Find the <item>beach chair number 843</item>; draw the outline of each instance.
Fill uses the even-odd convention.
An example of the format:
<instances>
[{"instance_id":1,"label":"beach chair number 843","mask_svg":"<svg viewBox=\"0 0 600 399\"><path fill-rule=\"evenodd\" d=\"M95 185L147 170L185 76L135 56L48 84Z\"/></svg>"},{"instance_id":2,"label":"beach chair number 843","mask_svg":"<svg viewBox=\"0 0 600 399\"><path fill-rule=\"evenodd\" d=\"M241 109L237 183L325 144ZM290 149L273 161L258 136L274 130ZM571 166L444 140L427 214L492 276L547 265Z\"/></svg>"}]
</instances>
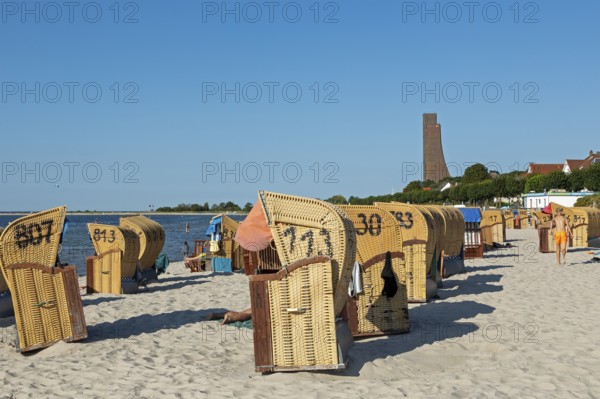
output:
<instances>
[{"instance_id":1,"label":"beach chair number 843","mask_svg":"<svg viewBox=\"0 0 600 399\"><path fill-rule=\"evenodd\" d=\"M34 223L19 225L15 227L15 233L16 245L21 249L25 249L30 245L35 246L40 245L45 238L46 243L51 243L50 239L52 234L52 230L53 220L49 219L40 223Z\"/></svg>"}]
</instances>

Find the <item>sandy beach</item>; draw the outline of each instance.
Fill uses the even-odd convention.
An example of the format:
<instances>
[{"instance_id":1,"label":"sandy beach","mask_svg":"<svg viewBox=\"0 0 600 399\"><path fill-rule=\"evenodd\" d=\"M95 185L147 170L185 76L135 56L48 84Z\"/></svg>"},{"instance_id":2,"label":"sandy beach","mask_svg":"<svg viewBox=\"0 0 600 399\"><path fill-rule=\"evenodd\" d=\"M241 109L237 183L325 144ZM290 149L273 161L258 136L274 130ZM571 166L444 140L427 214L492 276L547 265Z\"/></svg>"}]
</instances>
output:
<instances>
[{"instance_id":1,"label":"sandy beach","mask_svg":"<svg viewBox=\"0 0 600 399\"><path fill-rule=\"evenodd\" d=\"M339 372L257 374L254 370L252 331L202 320L208 313L225 309L243 310L249 306L248 278L243 274L217 275L209 272L192 274L180 263L172 263L159 284L151 284L149 292L127 296L83 295L89 339L77 343L60 343L34 354L22 355L14 350L14 319L0 320L0 398L59 397L229 398L246 397L260 398L281 397L334 398L391 396L476 398L487 397L600 397L600 380L595 376L600 368L600 308L597 304L595 283L600 280L600 264L582 264L593 256L582 249L570 249L567 266L555 266L554 254L538 253L536 230L508 230L508 241L517 247L487 252L485 259L467 262L468 272L445 280L438 299L426 304L410 304L411 333L357 341L351 351L349 369Z\"/></svg>"}]
</instances>

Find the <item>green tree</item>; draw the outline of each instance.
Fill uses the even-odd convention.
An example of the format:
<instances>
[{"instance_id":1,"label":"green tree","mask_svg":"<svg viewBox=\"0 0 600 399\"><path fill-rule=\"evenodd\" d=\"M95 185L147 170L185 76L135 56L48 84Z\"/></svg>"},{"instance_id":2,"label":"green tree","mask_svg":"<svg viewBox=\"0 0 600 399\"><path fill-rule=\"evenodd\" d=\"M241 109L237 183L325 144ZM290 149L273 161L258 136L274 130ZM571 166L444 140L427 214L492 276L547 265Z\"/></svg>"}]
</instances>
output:
<instances>
[{"instance_id":1,"label":"green tree","mask_svg":"<svg viewBox=\"0 0 600 399\"><path fill-rule=\"evenodd\" d=\"M333 204L347 204L347 202L346 198L342 195L335 195L325 200L326 201Z\"/></svg>"},{"instance_id":2,"label":"green tree","mask_svg":"<svg viewBox=\"0 0 600 399\"><path fill-rule=\"evenodd\" d=\"M560 171L554 171L544 176L543 181L543 188L547 190L558 189L569 189L570 183L568 177L564 172Z\"/></svg>"},{"instance_id":3,"label":"green tree","mask_svg":"<svg viewBox=\"0 0 600 399\"><path fill-rule=\"evenodd\" d=\"M544 189L545 180L543 175L535 174L527 178L525 185L525 192L529 193L530 192L542 192Z\"/></svg>"},{"instance_id":4,"label":"green tree","mask_svg":"<svg viewBox=\"0 0 600 399\"><path fill-rule=\"evenodd\" d=\"M246 212L250 212L253 207L253 204L249 202L248 201L245 205L243 210Z\"/></svg>"},{"instance_id":5,"label":"green tree","mask_svg":"<svg viewBox=\"0 0 600 399\"><path fill-rule=\"evenodd\" d=\"M480 163L475 164L470 166L466 169L464 173L461 181L466 184L480 182L489 179L490 177L489 173L487 169L484 165Z\"/></svg>"},{"instance_id":6,"label":"green tree","mask_svg":"<svg viewBox=\"0 0 600 399\"><path fill-rule=\"evenodd\" d=\"M423 188L423 183L420 181L412 181L403 189L403 193L407 193L417 191L421 191Z\"/></svg>"},{"instance_id":7,"label":"green tree","mask_svg":"<svg viewBox=\"0 0 600 399\"><path fill-rule=\"evenodd\" d=\"M584 170L576 169L571 172L568 176L569 186L569 190L575 192L582 191L585 187L585 183L587 174Z\"/></svg>"},{"instance_id":8,"label":"green tree","mask_svg":"<svg viewBox=\"0 0 600 399\"><path fill-rule=\"evenodd\" d=\"M585 188L591 191L600 191L600 164L594 164L585 170L586 177L585 182Z\"/></svg>"}]
</instances>

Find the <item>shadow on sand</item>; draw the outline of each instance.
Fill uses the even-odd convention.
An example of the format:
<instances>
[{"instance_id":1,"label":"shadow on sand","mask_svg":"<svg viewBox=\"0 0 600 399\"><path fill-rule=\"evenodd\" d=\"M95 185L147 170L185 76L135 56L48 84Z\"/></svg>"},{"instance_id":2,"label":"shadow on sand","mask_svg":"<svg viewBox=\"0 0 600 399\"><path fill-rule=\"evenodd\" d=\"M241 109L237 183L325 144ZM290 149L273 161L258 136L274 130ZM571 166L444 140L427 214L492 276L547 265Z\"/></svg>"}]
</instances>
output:
<instances>
[{"instance_id":1,"label":"shadow on sand","mask_svg":"<svg viewBox=\"0 0 600 399\"><path fill-rule=\"evenodd\" d=\"M83 306L97 305L101 303L108 302L112 302L119 301L124 299L125 298L121 296L105 297L93 297L92 299L93 294L90 294L82 296L82 300Z\"/></svg>"},{"instance_id":2,"label":"shadow on sand","mask_svg":"<svg viewBox=\"0 0 600 399\"><path fill-rule=\"evenodd\" d=\"M410 319L411 331L406 334L395 335L367 341L356 341L350 352L350 363L344 374L348 376L358 376L363 366L372 361L409 352L422 346L449 339L457 342L464 339L468 341L468 335L473 333L480 328L477 324L469 322L459 322L457 320L473 318L481 314L491 314L495 308L472 301L465 301L456 303L450 303L436 302L424 304L410 309Z\"/></svg>"},{"instance_id":3,"label":"shadow on sand","mask_svg":"<svg viewBox=\"0 0 600 399\"><path fill-rule=\"evenodd\" d=\"M113 322L104 322L92 326L88 326L88 338L82 342L94 342L113 339L127 339L136 337L142 334L151 334L162 330L177 329L183 326L203 321L211 313L224 312L228 309L217 308L219 309L188 310L176 311L154 315L146 314L118 320Z\"/></svg>"},{"instance_id":4,"label":"shadow on sand","mask_svg":"<svg viewBox=\"0 0 600 399\"><path fill-rule=\"evenodd\" d=\"M490 283L499 283L503 276L499 274L479 275L477 274L469 276L466 280L444 280L443 287L438 290L438 295L441 301L442 300L463 295L473 295L492 292L499 292L503 290L502 285L494 285Z\"/></svg>"}]
</instances>

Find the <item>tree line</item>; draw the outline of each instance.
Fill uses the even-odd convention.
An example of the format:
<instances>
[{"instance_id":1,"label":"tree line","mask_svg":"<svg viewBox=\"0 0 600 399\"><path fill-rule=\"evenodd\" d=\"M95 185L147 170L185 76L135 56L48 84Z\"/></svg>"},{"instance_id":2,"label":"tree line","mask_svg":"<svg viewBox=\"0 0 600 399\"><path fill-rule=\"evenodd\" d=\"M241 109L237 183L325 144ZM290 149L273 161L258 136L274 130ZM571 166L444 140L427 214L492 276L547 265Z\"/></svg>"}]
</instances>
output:
<instances>
[{"instance_id":1,"label":"tree line","mask_svg":"<svg viewBox=\"0 0 600 399\"><path fill-rule=\"evenodd\" d=\"M583 170L576 170L567 175L561 171L557 171L544 175L516 171L505 174L489 171L483 164L475 164L466 169L462 177L449 177L437 183L430 181L414 181L409 183L401 193L371 196L363 198L352 196L346 199L343 195L336 195L325 200L335 204L371 205L375 202L408 202L418 204L463 203L479 206L486 205L496 201L495 205L508 205L498 201L502 199L510 199L520 197L523 193L534 192L541 192L553 190L563 190L576 192L585 189L596 192L600 192L600 164L596 164ZM452 187L443 191L441 190L450 182ZM580 203L589 203L592 199Z\"/></svg>"},{"instance_id":2,"label":"tree line","mask_svg":"<svg viewBox=\"0 0 600 399\"><path fill-rule=\"evenodd\" d=\"M217 205L215 202L211 207L207 201L203 204L187 204L183 203L178 205L174 207L160 207L155 210L157 212L162 212L166 213L173 212L243 212L249 212L254 204L249 203L249 202L244 205L244 207L240 207L240 206L231 201L218 203Z\"/></svg>"}]
</instances>

